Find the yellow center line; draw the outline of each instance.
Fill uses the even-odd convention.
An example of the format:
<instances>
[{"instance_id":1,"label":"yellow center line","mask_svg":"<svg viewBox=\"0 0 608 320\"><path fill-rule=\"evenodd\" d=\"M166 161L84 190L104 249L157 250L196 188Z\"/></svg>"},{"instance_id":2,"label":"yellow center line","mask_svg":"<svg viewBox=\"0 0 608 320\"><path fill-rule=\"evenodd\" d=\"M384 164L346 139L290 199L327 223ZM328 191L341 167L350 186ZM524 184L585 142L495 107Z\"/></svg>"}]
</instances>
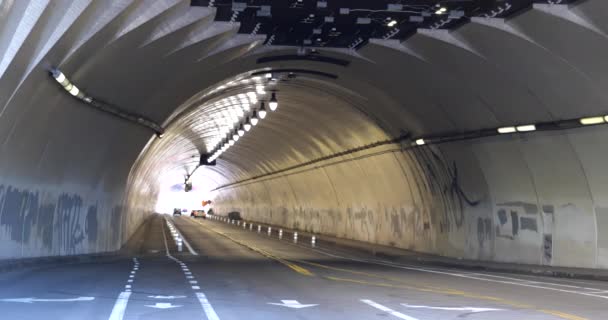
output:
<instances>
[{"instance_id":1,"label":"yellow center line","mask_svg":"<svg viewBox=\"0 0 608 320\"><path fill-rule=\"evenodd\" d=\"M302 275L309 276L314 276L314 274L305 268L281 258L268 252L258 248L250 245L234 238L220 231L208 227L204 225L199 221L194 221L206 229L224 237L238 244L247 248L264 256L268 258L276 261L288 267L294 271Z\"/></svg>"},{"instance_id":2,"label":"yellow center line","mask_svg":"<svg viewBox=\"0 0 608 320\"><path fill-rule=\"evenodd\" d=\"M400 284L395 284L380 282L375 282L330 276L323 276L323 278L332 281L353 283L357 284L383 287L401 289L406 289L432 293L452 295L481 300L494 302L522 309L527 309L536 311L569 320L589 320L586 318L558 311L545 309L536 308L535 306L492 296L480 295L459 290L429 286L420 286L412 285L398 278L383 276L371 273L330 266L318 263L294 259L287 259L279 257L264 250L255 247L234 238L222 232L206 226L198 221L194 221L205 228L251 250L259 253L266 257L279 262L302 275L310 276L314 276L315 274L297 264L303 264L329 270L391 281Z\"/></svg>"}]
</instances>

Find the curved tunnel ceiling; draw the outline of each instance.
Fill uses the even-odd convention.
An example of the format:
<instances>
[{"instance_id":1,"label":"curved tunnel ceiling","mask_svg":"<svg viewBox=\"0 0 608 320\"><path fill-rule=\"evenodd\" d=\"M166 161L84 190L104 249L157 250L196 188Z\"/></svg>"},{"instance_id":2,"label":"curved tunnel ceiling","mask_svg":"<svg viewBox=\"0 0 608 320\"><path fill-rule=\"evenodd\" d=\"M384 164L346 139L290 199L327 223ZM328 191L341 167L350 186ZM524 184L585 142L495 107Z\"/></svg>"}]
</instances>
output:
<instances>
[{"instance_id":1,"label":"curved tunnel ceiling","mask_svg":"<svg viewBox=\"0 0 608 320\"><path fill-rule=\"evenodd\" d=\"M87 204L109 199L104 212L122 207L151 209L159 180L164 174L190 175L199 162L199 155L208 153L224 134L230 119L243 119L239 112L230 114L222 100L255 91L255 76L275 70L299 70L292 79L287 72L266 91L276 90L281 105L219 158L216 166L199 169L203 178L221 186L337 154L338 160L352 157L341 152L400 137L414 138L608 114L608 64L608 4L601 0L557 2L529 1L532 6L511 16L472 16L452 26L419 28L401 38L372 38L353 49L320 46L313 50L269 44L268 34L240 33L239 22L217 21L218 8L191 6L190 1L176 0L148 1L143 0L83 1L3 1L0 6L0 122L2 184L35 189L50 195L79 193ZM69 96L48 74L55 67L86 93L130 113L144 116L167 129L160 140L147 128L106 115ZM288 55L311 55L343 60L345 64L324 63L318 59L262 61L258 59ZM479 158L486 155L482 151L473 152L468 144L461 149ZM125 225L137 225L141 216L133 215ZM453 151L456 146L444 146L442 150Z\"/></svg>"}]
</instances>

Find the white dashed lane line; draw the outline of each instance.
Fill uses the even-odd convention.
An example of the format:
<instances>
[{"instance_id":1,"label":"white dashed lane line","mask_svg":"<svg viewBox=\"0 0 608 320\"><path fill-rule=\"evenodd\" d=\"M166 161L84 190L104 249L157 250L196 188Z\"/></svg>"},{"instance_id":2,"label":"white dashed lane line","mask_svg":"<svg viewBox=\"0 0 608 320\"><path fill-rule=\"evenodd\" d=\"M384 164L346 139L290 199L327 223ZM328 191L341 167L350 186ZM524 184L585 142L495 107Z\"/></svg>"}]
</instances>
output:
<instances>
[{"instance_id":1,"label":"white dashed lane line","mask_svg":"<svg viewBox=\"0 0 608 320\"><path fill-rule=\"evenodd\" d=\"M200 291L200 286L198 282L186 264L186 263L175 257L170 253L164 228L163 226L163 235L167 257L177 263L181 268L185 278L187 282L191 287L200 303L203 309L208 320L221 320L203 292ZM168 226L172 232L175 231L187 246L189 250L193 255L197 255L186 240L179 231L179 230L170 223L168 219L166 221Z\"/></svg>"},{"instance_id":2,"label":"white dashed lane line","mask_svg":"<svg viewBox=\"0 0 608 320\"><path fill-rule=\"evenodd\" d=\"M109 320L122 320L126 311L129 299L131 295L131 290L132 286L130 283L132 283L135 277L136 273L139 269L139 262L137 258L133 258L133 266L132 270L129 275L129 279L127 279L127 284L125 286L125 290L119 294L109 318Z\"/></svg>"}]
</instances>

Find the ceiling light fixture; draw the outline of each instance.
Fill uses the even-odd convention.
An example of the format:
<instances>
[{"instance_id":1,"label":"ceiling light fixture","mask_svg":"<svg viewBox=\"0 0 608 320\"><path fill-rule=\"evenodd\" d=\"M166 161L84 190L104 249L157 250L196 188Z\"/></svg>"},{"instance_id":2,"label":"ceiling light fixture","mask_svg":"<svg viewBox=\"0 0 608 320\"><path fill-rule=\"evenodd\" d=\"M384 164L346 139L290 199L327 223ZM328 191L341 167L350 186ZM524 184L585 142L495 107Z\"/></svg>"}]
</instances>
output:
<instances>
[{"instance_id":1,"label":"ceiling light fixture","mask_svg":"<svg viewBox=\"0 0 608 320\"><path fill-rule=\"evenodd\" d=\"M260 119L264 119L266 117L267 113L265 106L265 105L264 101L262 101L260 106L259 113Z\"/></svg>"},{"instance_id":2,"label":"ceiling light fixture","mask_svg":"<svg viewBox=\"0 0 608 320\"><path fill-rule=\"evenodd\" d=\"M388 28L389 27L394 27L397 23L397 21L395 20L393 20L387 23Z\"/></svg>"},{"instance_id":3,"label":"ceiling light fixture","mask_svg":"<svg viewBox=\"0 0 608 320\"><path fill-rule=\"evenodd\" d=\"M424 139L419 139L415 140L416 145L424 145L426 143Z\"/></svg>"},{"instance_id":4,"label":"ceiling light fixture","mask_svg":"<svg viewBox=\"0 0 608 320\"><path fill-rule=\"evenodd\" d=\"M278 107L278 101L276 97L276 93L274 92L273 91L271 98L269 102L269 108L271 111L275 111Z\"/></svg>"},{"instance_id":5,"label":"ceiling light fixture","mask_svg":"<svg viewBox=\"0 0 608 320\"><path fill-rule=\"evenodd\" d=\"M250 118L248 117L245 122L244 127L245 131L249 131L251 128L252 127Z\"/></svg>"},{"instance_id":6,"label":"ceiling light fixture","mask_svg":"<svg viewBox=\"0 0 608 320\"><path fill-rule=\"evenodd\" d=\"M242 124L241 124L237 131L238 135L242 137L245 133L245 131Z\"/></svg>"},{"instance_id":7,"label":"ceiling light fixture","mask_svg":"<svg viewBox=\"0 0 608 320\"><path fill-rule=\"evenodd\" d=\"M251 123L254 127L255 126L258 124L259 120L259 119L257 115L257 111L254 111L251 118Z\"/></svg>"}]
</instances>

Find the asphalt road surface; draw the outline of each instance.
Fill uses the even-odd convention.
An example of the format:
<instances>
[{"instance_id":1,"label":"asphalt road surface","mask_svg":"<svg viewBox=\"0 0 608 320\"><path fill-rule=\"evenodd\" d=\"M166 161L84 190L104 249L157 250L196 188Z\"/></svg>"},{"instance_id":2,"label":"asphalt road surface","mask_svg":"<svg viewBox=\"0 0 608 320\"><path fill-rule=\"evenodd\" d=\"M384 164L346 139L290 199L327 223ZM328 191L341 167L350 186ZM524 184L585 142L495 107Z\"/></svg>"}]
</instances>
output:
<instances>
[{"instance_id":1,"label":"asphalt road surface","mask_svg":"<svg viewBox=\"0 0 608 320\"><path fill-rule=\"evenodd\" d=\"M302 237L295 241L292 234L283 234L280 240L276 229L269 237L266 229L258 231L256 226L231 224L212 219L200 220L187 217L158 217L152 220L140 253L132 257L120 258L110 262L73 264L57 267L40 267L0 274L0 319L94 319L113 320L130 319L187 320L202 319L216 320L257 319L393 319L418 320L453 319L528 319L557 320L608 319L608 282L566 279L442 268L411 264L399 264L363 253L324 245L318 240L313 247L311 239Z\"/></svg>"}]
</instances>

